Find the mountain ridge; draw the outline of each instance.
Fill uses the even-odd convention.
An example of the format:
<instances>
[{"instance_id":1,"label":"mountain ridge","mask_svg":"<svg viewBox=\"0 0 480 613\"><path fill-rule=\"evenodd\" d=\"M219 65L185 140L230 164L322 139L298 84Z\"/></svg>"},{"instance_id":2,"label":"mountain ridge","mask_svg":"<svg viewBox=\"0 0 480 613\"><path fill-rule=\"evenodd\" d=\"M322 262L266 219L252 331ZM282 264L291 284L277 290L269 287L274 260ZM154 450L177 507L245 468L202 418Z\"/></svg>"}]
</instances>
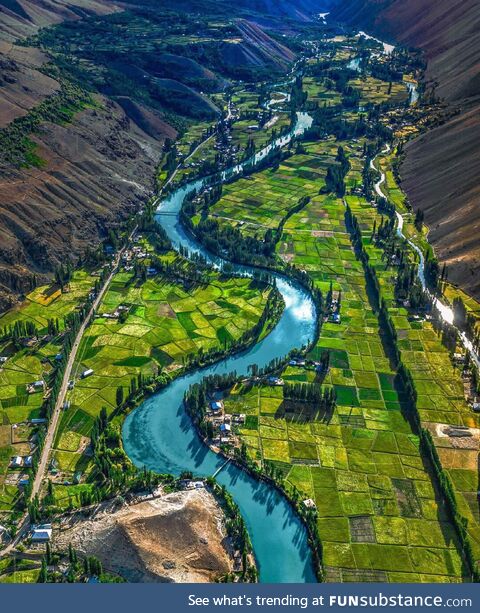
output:
<instances>
[{"instance_id":1,"label":"mountain ridge","mask_svg":"<svg viewBox=\"0 0 480 613\"><path fill-rule=\"evenodd\" d=\"M407 144L405 161L401 167L402 185L415 209L423 209L430 232L429 237L440 260L447 264L449 279L476 298L480 298L480 214L478 180L480 171L480 73L480 3L476 0L342 0L332 12L332 17L385 38L422 49L428 61L426 77L428 87L434 86L436 95L451 105L454 115L451 120Z\"/></svg>"},{"instance_id":2,"label":"mountain ridge","mask_svg":"<svg viewBox=\"0 0 480 613\"><path fill-rule=\"evenodd\" d=\"M105 0L0 0L0 130L30 114L35 115L39 106L61 96L64 65L60 72L55 70L55 59L62 48L51 50L48 45L41 50L35 36L49 26L65 28L68 34L78 35L79 45L92 34L105 43L102 23L118 19L118 29L108 29L112 54L103 56L86 54L80 61L94 69L83 82L88 91L91 81L101 84L92 88L95 106L75 109L69 121L56 123L42 120L38 130L28 136L35 164L29 167L8 165L0 153L0 309L7 307L17 296L30 290L34 274L38 281L46 281L56 266L67 258L81 256L87 246L96 245L107 232L140 207L155 188L155 177L165 139L176 138L176 120L196 118L214 122L220 111L208 98L208 93L219 91L228 84L228 79L246 79L258 70L267 79L273 72L284 73L296 56L291 50L266 32L255 20L258 11L281 15L293 20L306 21L324 0L299 0L295 2L264 0L241 0L233 7L223 0L164 0L161 12L156 1L136 0L113 2ZM220 12L231 25L228 35L217 41L184 46L179 36L177 45L148 54L137 53L136 27L151 18L151 34L163 40L163 29L157 23L165 8L177 15L183 6L187 12L184 22L203 24L206 11ZM118 36L128 35L131 53L122 54ZM29 37L34 47L14 44ZM154 65L163 52L165 67ZM15 132L7 143L15 151ZM198 11L198 18L188 14L188 7ZM146 82L145 96L136 94ZM53 40L58 36L58 30L52 31Z\"/></svg>"}]
</instances>

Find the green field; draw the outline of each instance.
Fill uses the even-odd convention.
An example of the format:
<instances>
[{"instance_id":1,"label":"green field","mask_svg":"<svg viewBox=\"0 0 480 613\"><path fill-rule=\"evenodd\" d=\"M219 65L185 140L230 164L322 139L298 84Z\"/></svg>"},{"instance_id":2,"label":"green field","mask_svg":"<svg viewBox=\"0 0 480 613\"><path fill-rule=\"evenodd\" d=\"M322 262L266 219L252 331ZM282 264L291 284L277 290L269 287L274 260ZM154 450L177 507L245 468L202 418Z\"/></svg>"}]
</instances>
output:
<instances>
[{"instance_id":1,"label":"green field","mask_svg":"<svg viewBox=\"0 0 480 613\"><path fill-rule=\"evenodd\" d=\"M88 328L82 341L72 375L76 387L67 395L71 406L63 415L56 438L54 455L57 471L55 483L70 482L75 473L87 475L92 467L88 450L89 436L94 421L104 406L110 415L117 405L116 395L119 387L123 388L125 398L128 394L132 379L141 374L147 378L163 373L175 374L193 356L229 346L255 325L263 312L270 290L248 279L231 279L212 273L209 283L186 289L157 275L144 282L133 282L132 273L121 272L116 274L95 319ZM57 486L57 502L63 505L74 499L88 485ZM123 323L102 317L116 310L121 305L128 305L128 315ZM81 373L88 369L94 370L92 376L82 379Z\"/></svg>"},{"instance_id":2,"label":"green field","mask_svg":"<svg viewBox=\"0 0 480 613\"><path fill-rule=\"evenodd\" d=\"M236 384L225 396L225 412L246 414L245 424L235 427L250 459L263 469L273 463L287 492L315 502L327 582L458 582L470 580L470 572L448 506L420 437L422 428L430 432L438 459L452 483L460 522L464 521L474 560L480 560L479 462L480 436L476 430L467 442L448 435L448 426L480 428L480 418L466 403L463 376L428 316L399 299L396 283L400 265L394 252L401 242L396 236L388 245L378 239L379 228L388 223L392 210L380 212L373 191L367 199L361 189L370 176L370 158L384 146L386 126L401 139L417 131L415 106L407 112L408 92L405 82L372 77L374 61L379 71L402 58L381 56L374 42L339 36L325 43L320 61L327 60L329 74L317 77L322 67L317 58L307 61L303 81L307 108L317 115L319 138L290 147L279 164L223 186L220 200L201 210L225 229L232 226L261 242L280 228L274 255L268 261L284 271L288 263L307 273L316 289L338 301L338 321L325 309L319 337L307 352L307 366L289 365L278 373L285 383L316 384L335 392L336 406L328 413L316 405L284 398L284 389L250 381ZM81 343L72 375L73 382L54 442L54 499L60 509L81 505L81 495L95 487L90 442L93 424L104 407L119 431L123 415L115 412L139 381L180 374L196 357L230 347L260 320L271 290L246 278L234 279L210 271L202 284L154 273L145 280L125 270L116 274ZM0 354L9 356L0 373L0 511L11 511L19 495L8 466L12 455L26 455L33 432L30 426L11 427L40 414L43 393L27 394L25 385L36 379L49 379L60 344L54 337L38 347L18 349L0 342ZM238 147L238 160L252 141L257 151L290 123L289 112L272 112L278 118L265 128L256 128L268 86L232 85L233 102L241 117L232 127L230 143ZM48 319L62 319L85 297L95 280L79 271L65 295L42 288L30 294L25 304L0 318L0 329L19 321L34 321L44 335ZM407 199L394 172L398 150L377 156L376 167L385 174L384 190L391 205L405 216L405 235L426 250L428 228L416 229ZM196 174L203 164L220 160L215 137L208 140L176 175L176 183ZM182 158L187 157L210 125L204 122L188 126L176 145ZM0 582L37 580L37 567L3 568L0 561ZM353 58L375 49L357 77L342 81L338 72ZM328 189L328 177L341 168L342 152L349 161L343 192ZM167 36L168 43L182 45L215 40L181 33ZM338 116L340 126L329 122L348 94L345 85L360 92ZM412 402L399 365L409 368L416 391L416 402ZM195 267L170 251L161 261ZM329 371L319 372L311 364L329 354ZM358 225L359 242L354 249L355 225L345 223L350 211ZM400 254L410 263L415 261L415 252L408 247ZM478 304L464 296L469 312L480 313ZM225 95L213 94L212 99L225 110ZM151 50L156 37L141 42L141 49ZM447 286L450 301L460 292ZM411 80L412 64L406 64L405 75ZM306 206L290 215L301 199ZM355 124L355 137L345 137ZM154 250L144 238L145 251ZM167 178L160 170L159 184ZM267 95L280 98L280 90Z\"/></svg>"},{"instance_id":3,"label":"green field","mask_svg":"<svg viewBox=\"0 0 480 613\"><path fill-rule=\"evenodd\" d=\"M42 286L30 293L24 302L0 317L0 329L6 329L18 322L32 322L37 327L39 338L24 348L11 341L0 341L0 355L8 358L5 364L0 367L0 512L10 510L18 500L19 496L17 481L23 471L9 469L11 458L17 455L25 456L30 454L29 438L33 435L33 429L18 425L40 416L44 395L41 390L31 394L27 392L26 386L36 380L43 380L47 382L55 366L55 357L61 349L61 339L57 337L50 338L47 334L47 322L52 319L59 321L60 329L63 329L63 318L74 310L77 305L85 299L95 280L84 271L77 271L64 294L55 286Z\"/></svg>"},{"instance_id":4,"label":"green field","mask_svg":"<svg viewBox=\"0 0 480 613\"><path fill-rule=\"evenodd\" d=\"M335 90L329 89L320 81L313 77L306 77L303 81L303 88L308 94L307 102L312 102L317 104L320 106L331 106L340 104L341 100L341 95L337 92Z\"/></svg>"},{"instance_id":5,"label":"green field","mask_svg":"<svg viewBox=\"0 0 480 613\"><path fill-rule=\"evenodd\" d=\"M231 225L241 226L243 234L262 237L267 229L276 229L285 215L294 207L303 196L314 195L321 186L328 160L313 160L307 155L294 155L282 163L277 170L268 170L249 178L241 179L233 184L224 186L222 198L210 208L210 214L219 220L220 224L224 221Z\"/></svg>"},{"instance_id":6,"label":"green field","mask_svg":"<svg viewBox=\"0 0 480 613\"><path fill-rule=\"evenodd\" d=\"M63 294L56 285L39 287L27 295L26 300L17 306L0 316L0 330L13 324L18 320L30 321L34 323L41 333L45 333L48 320L58 318L61 324L65 316L73 311L78 304L85 299L94 284L95 279L85 271L79 270L74 273L73 277Z\"/></svg>"},{"instance_id":7,"label":"green field","mask_svg":"<svg viewBox=\"0 0 480 613\"><path fill-rule=\"evenodd\" d=\"M325 323L317 346L310 355L317 359L326 348L331 351L332 366L323 383L336 389L338 405L333 416L328 422L318 415L312 418L308 407L283 402L280 390L253 388L231 397L227 410L250 415L243 433L251 458L276 462L288 471L288 482L308 498L315 500L319 516L319 526L328 578L332 580L420 581L461 579L462 569L451 527L437 502L430 475L420 456L417 439L403 414L402 397L396 389L395 376L383 347L378 321L368 302L362 265L355 258L343 221L344 209L340 200L318 196L301 212L295 215L287 222L280 246L283 256L305 268L326 293L331 279L336 290L342 290L342 324ZM286 381L316 381L315 371L290 367L281 376Z\"/></svg>"},{"instance_id":8,"label":"green field","mask_svg":"<svg viewBox=\"0 0 480 613\"><path fill-rule=\"evenodd\" d=\"M361 184L363 139L349 142L328 141L305 143L306 154L291 156L277 171L266 170L227 187L220 201L209 212L225 224L231 217L246 235L260 235L260 228L275 228L299 197L309 194L311 202L286 222L277 250L279 257L307 271L325 296L332 281L334 292L342 291L341 324L324 322L319 342L309 355L317 360L326 349L331 353L331 369L321 383L336 390L337 406L332 417L318 415L309 407L285 402L279 389L253 387L235 389L226 403L227 411L248 414L242 436L252 460L273 462L287 474L287 482L316 503L328 580L357 581L460 581L467 573L459 553L455 534L434 488L431 471L420 454L419 442L407 418L408 408L376 315L368 298L364 267L356 258L344 220L344 202L332 195L319 194L327 168L333 163L338 145L342 145L350 158L346 200L359 221L371 264L377 269L381 289L391 308L391 313L400 333L399 346L418 383L420 417L427 422L475 425L476 421L464 401L460 374L452 368L448 352L428 322L411 322L407 311L393 303L394 268L384 266L383 253L370 240L374 222L380 223L381 215L365 199L349 192ZM450 469L455 484L464 497L462 509L475 526L479 513L475 506L473 474L468 472L468 453L439 449L445 468ZM290 366L281 374L284 381L318 381L315 371ZM387 176L391 190L396 189L391 172Z\"/></svg>"}]
</instances>

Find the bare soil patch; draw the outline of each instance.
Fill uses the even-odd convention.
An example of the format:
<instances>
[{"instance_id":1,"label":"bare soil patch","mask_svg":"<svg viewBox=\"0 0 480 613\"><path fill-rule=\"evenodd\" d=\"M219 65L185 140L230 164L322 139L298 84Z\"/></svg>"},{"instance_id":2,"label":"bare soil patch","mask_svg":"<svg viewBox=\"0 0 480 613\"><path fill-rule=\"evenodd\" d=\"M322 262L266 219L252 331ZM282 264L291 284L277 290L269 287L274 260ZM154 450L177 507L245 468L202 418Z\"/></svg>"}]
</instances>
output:
<instances>
[{"instance_id":1,"label":"bare soil patch","mask_svg":"<svg viewBox=\"0 0 480 613\"><path fill-rule=\"evenodd\" d=\"M92 518L81 521L64 530L56 536L56 547L66 549L70 542L83 555L94 555L102 561L105 569L120 575L130 582L191 582L195 583L212 582L218 576L230 571L232 564L227 550L228 542L222 527L223 515L214 498L205 490L177 492L129 506L125 505L119 510L112 512L111 507L106 506Z\"/></svg>"}]
</instances>

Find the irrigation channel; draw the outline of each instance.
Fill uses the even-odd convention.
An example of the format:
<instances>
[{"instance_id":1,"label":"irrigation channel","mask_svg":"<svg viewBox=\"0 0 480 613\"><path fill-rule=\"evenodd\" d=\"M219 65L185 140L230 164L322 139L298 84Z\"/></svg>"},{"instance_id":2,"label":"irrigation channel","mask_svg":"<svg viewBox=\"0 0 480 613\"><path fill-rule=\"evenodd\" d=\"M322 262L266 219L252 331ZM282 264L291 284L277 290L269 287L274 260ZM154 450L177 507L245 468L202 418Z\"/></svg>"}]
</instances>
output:
<instances>
[{"instance_id":1,"label":"irrigation channel","mask_svg":"<svg viewBox=\"0 0 480 613\"><path fill-rule=\"evenodd\" d=\"M183 405L184 394L190 386L201 381L205 376L236 371L238 375L247 375L249 365L267 366L272 359L286 356L291 350L305 345L314 338L317 318L315 306L310 294L297 283L279 274L272 274L285 302L285 309L278 323L268 336L248 350L223 360L214 365L199 369L176 379L166 388L146 401L128 415L123 428L123 439L126 452L136 466L150 469L156 472L179 475L184 471L191 471L197 476L210 476L216 473L216 480L226 487L239 507L250 535L259 571L260 581L268 583L299 582L316 582L306 530L288 501L274 486L254 478L233 463L225 464L225 459L211 451L199 437ZM226 262L206 251L182 226L179 217L182 204L186 196L203 185L203 180L198 180L181 187L159 204L157 220L165 230L175 248L184 247L192 254L199 253L215 267L220 267ZM223 172L223 180L231 180L240 175L245 164L257 165L276 147L283 147L311 125L312 119L307 113L298 113L295 128L260 151L252 159ZM252 277L256 268L233 264L233 273Z\"/></svg>"}]
</instances>

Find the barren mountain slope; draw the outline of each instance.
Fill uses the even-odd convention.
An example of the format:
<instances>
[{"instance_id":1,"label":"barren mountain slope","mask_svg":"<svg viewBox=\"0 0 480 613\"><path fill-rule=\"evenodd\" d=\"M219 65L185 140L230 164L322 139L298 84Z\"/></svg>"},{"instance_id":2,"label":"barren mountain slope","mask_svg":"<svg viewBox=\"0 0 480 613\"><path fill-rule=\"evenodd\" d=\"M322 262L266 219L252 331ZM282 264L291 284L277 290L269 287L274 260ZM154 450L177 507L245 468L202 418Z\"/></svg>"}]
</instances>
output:
<instances>
[{"instance_id":1,"label":"barren mountain slope","mask_svg":"<svg viewBox=\"0 0 480 613\"><path fill-rule=\"evenodd\" d=\"M341 0L339 7L333 12L335 17L377 33L378 35L423 49L428 59L427 80L437 84L437 94L459 108L460 113L447 123L408 145L406 160L402 168L403 185L415 209L424 209L426 221L431 229L431 238L439 258L447 263L449 270L449 279L459 284L475 297L480 298L480 236L478 232L480 224L479 182L480 172L480 2L476 0Z\"/></svg>"},{"instance_id":2,"label":"barren mountain slope","mask_svg":"<svg viewBox=\"0 0 480 613\"><path fill-rule=\"evenodd\" d=\"M61 22L65 20L73 20L85 15L93 14L102 15L111 13L119 9L114 1L104 0L0 0L0 39L12 41L30 35L35 32L38 28Z\"/></svg>"},{"instance_id":3,"label":"barren mountain slope","mask_svg":"<svg viewBox=\"0 0 480 613\"><path fill-rule=\"evenodd\" d=\"M175 137L175 131L152 113L138 105L115 104L103 96L96 96L96 108L88 108L76 114L72 122L61 125L45 123L38 134L31 138L38 144L37 153L43 162L41 167L18 168L5 166L0 169L0 292L3 296L3 307L9 294L26 291L32 282L29 271L41 276L66 257L80 255L88 244L94 244L107 224L117 223L142 202L152 188L155 170L164 137ZM0 47L0 64L2 68L2 84L0 88L0 128L24 114L60 89L59 82L38 71L47 58L37 49L21 48L2 43Z\"/></svg>"},{"instance_id":4,"label":"barren mountain slope","mask_svg":"<svg viewBox=\"0 0 480 613\"><path fill-rule=\"evenodd\" d=\"M31 289L35 274L38 281L50 273L67 255L74 259L85 251L86 245L95 246L108 228L120 222L144 201L154 185L155 172L165 138L175 138L176 132L166 121L180 125L182 118L213 121L220 112L208 97L208 93L220 91L228 83L227 78L247 78L285 71L295 57L292 51L267 34L257 23L246 19L231 20L243 7L271 11L272 3L242 1L240 7L206 0L184 2L137 0L113 2L105 0L0 0L0 129L12 130L2 141L5 149L14 151L27 139L33 162L16 161L0 152L0 311L19 295ZM65 82L73 79L57 68L60 55L68 65L65 48L77 50L76 59L86 72L87 90L93 82L100 93L96 95L94 108L88 103L81 111L74 107L66 122L61 116L62 106L59 102L47 121L38 108L62 95ZM171 47L162 46L168 35L163 26L164 9L180 10L181 5L199 7L198 20L192 25L206 32L205 41L184 46L180 37ZM62 22L69 24L48 32L50 41L40 49L15 45L13 41ZM210 32L202 18L206 11L225 11L228 29ZM317 5L316 0L299 0L293 4L303 11ZM21 118L36 126L15 131ZM159 41L160 50L148 44L149 37ZM138 31L143 33L146 44L138 45ZM106 51L102 54L98 44L101 40ZM186 23L191 18L191 11L186 11ZM290 13L282 2L282 12Z\"/></svg>"},{"instance_id":5,"label":"barren mountain slope","mask_svg":"<svg viewBox=\"0 0 480 613\"><path fill-rule=\"evenodd\" d=\"M249 56L251 62L261 65L271 65L280 69L286 69L291 62L295 59L295 54L289 49L274 40L269 36L256 24L246 20L240 20L237 25L238 29L241 34L243 39L242 48L245 63ZM239 45L229 45L232 49Z\"/></svg>"}]
</instances>

